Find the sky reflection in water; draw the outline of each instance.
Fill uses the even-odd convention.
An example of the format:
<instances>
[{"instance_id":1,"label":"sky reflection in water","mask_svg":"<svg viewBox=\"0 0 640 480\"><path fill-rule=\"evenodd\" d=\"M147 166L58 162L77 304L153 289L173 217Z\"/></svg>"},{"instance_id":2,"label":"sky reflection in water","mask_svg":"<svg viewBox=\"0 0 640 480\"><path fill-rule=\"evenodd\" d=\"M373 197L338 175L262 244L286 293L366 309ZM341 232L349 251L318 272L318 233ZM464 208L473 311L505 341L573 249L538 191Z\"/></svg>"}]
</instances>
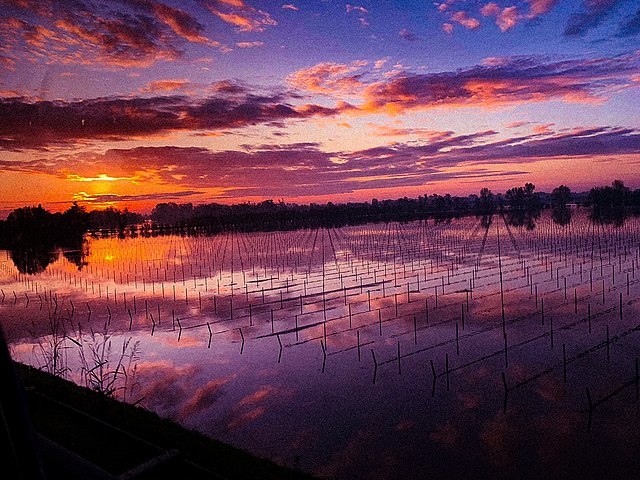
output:
<instances>
[{"instance_id":1,"label":"sky reflection in water","mask_svg":"<svg viewBox=\"0 0 640 480\"><path fill-rule=\"evenodd\" d=\"M638 474L638 403L635 379L640 285L637 218L629 218L622 227L592 224L584 212L573 211L571 224L555 224L549 211L536 220L536 228L509 226L497 215L487 228L475 217L438 225L428 222L368 225L331 230L222 235L215 237L169 237L89 240L82 268L67 255L58 256L41 274L19 275L8 254L0 253L2 300L0 313L16 359L39 365L36 344L50 338L49 314L61 315L67 336L76 339L107 327L116 353L126 338L141 342L136 385L131 396L148 408L219 439L289 465L297 464L315 474L334 478L418 478L457 475L471 478L522 477L564 478L579 469L588 478ZM72 379L79 380L77 352L72 347L64 352ZM587 386L595 404L589 425ZM500 270L503 278L504 325L502 319ZM508 391L505 410L504 373Z\"/></svg>"}]
</instances>

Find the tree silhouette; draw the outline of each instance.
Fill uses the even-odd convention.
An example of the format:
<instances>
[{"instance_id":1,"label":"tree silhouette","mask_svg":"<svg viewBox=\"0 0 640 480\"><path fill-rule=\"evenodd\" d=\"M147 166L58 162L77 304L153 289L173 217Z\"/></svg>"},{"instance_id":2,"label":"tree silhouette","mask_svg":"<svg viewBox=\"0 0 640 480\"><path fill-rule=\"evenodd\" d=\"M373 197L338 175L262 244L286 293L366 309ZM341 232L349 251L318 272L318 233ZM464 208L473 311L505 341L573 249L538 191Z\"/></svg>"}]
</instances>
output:
<instances>
[{"instance_id":1,"label":"tree silhouette","mask_svg":"<svg viewBox=\"0 0 640 480\"><path fill-rule=\"evenodd\" d=\"M515 187L508 190L505 195L507 206L506 214L505 218L508 224L516 227L520 227L524 226L527 230L531 230L535 228L535 222L540 216L542 209L542 204L535 192L535 186L531 183L526 183L524 187Z\"/></svg>"},{"instance_id":2,"label":"tree silhouette","mask_svg":"<svg viewBox=\"0 0 640 480\"><path fill-rule=\"evenodd\" d=\"M572 196L570 188L564 185L561 185L553 190L551 195L552 199L552 206L557 207L565 206L572 201L571 200Z\"/></svg>"},{"instance_id":3,"label":"tree silhouette","mask_svg":"<svg viewBox=\"0 0 640 480\"><path fill-rule=\"evenodd\" d=\"M614 180L611 187L607 186L603 187L592 188L589 194L587 201L592 207L591 219L599 223L606 224L612 224L616 226L623 226L628 215L627 206L632 198L630 190L624 184L621 180Z\"/></svg>"}]
</instances>

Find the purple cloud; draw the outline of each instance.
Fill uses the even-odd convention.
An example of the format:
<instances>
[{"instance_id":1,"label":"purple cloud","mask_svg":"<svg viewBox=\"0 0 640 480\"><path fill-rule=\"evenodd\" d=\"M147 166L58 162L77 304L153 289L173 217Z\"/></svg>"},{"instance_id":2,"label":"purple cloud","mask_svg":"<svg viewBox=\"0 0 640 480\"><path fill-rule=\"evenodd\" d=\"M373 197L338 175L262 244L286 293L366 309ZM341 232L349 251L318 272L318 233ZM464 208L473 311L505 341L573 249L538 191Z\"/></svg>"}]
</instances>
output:
<instances>
[{"instance_id":1,"label":"purple cloud","mask_svg":"<svg viewBox=\"0 0 640 480\"><path fill-rule=\"evenodd\" d=\"M182 191L185 196L198 194L215 186L220 197L269 197L323 195L350 193L361 189L422 186L429 182L454 178L460 180L494 176L523 174L522 165L548 158L571 158L576 160L613 155L640 155L640 130L628 128L598 127L559 133L542 133L501 138L492 130L463 135L435 136L426 143L399 143L356 151L324 152L316 143L302 143L282 145L245 145L242 150L211 151L204 148L148 147L109 150L102 154L79 154L70 158L37 160L21 162L0 161L0 170L48 174L63 178L93 177L108 170L110 175L172 187L173 191ZM127 200L160 200L153 195L149 197L132 197ZM99 201L115 201L123 198L103 197ZM175 194L167 193L164 198L168 199ZM466 166L452 171L451 167Z\"/></svg>"},{"instance_id":2,"label":"purple cloud","mask_svg":"<svg viewBox=\"0 0 640 480\"><path fill-rule=\"evenodd\" d=\"M54 145L67 145L82 141L101 140L117 141L152 135L169 131L214 131L260 124L268 124L290 119L302 119L315 116L332 116L338 113L340 109L311 105L293 106L287 102L288 97L281 94L267 94L252 92L241 85L236 85L231 82L218 82L214 87L215 94L205 98L195 99L184 96L167 96L112 98L101 98L69 102L61 101L32 101L16 97L0 99L0 149L9 150L39 149Z\"/></svg>"},{"instance_id":3,"label":"purple cloud","mask_svg":"<svg viewBox=\"0 0 640 480\"><path fill-rule=\"evenodd\" d=\"M396 114L411 110L435 108L483 107L555 100L571 102L602 102L604 94L621 87L634 85L633 79L640 67L640 55L632 53L604 58L551 61L542 57L512 57L487 59L483 64L455 71L436 73L407 73L370 84L364 91L363 97L364 103L358 108L371 113L385 112Z\"/></svg>"},{"instance_id":4,"label":"purple cloud","mask_svg":"<svg viewBox=\"0 0 640 480\"><path fill-rule=\"evenodd\" d=\"M183 56L182 44L192 42L221 48L221 43L204 36L204 26L192 15L182 10L152 0L119 0L115 2L95 2L80 0L7 0L9 15L0 21L0 41L10 50L14 60L40 60L45 57L48 62L73 63L87 64L96 62L121 67L135 67L148 66L162 60L175 60Z\"/></svg>"}]
</instances>

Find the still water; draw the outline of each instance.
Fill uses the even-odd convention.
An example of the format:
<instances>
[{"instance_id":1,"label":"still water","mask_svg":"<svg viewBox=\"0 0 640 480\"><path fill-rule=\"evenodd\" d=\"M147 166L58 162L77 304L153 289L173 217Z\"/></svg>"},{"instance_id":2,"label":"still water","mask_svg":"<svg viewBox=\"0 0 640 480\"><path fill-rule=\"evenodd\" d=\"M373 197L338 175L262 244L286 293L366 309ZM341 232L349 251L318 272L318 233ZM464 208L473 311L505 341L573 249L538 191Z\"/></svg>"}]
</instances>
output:
<instances>
[{"instance_id":1,"label":"still water","mask_svg":"<svg viewBox=\"0 0 640 480\"><path fill-rule=\"evenodd\" d=\"M634 217L617 226L591 222L586 212L573 210L570 222L557 222L549 212L530 222L514 222L497 215L490 219L464 218L445 223L426 221L285 232L223 234L212 237L171 236L112 238L88 237L83 250L41 254L0 252L0 319L16 359L106 391L255 454L328 478L567 478L638 477L640 443L637 359L640 355L640 222Z\"/></svg>"}]
</instances>

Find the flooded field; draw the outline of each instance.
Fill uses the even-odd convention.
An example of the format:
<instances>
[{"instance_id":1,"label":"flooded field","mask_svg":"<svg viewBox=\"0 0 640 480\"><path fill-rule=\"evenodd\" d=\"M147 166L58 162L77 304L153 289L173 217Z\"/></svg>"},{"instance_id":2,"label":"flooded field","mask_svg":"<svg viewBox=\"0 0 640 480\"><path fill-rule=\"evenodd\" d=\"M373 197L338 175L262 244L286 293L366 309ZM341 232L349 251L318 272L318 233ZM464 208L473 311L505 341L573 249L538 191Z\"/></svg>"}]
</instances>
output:
<instances>
[{"instance_id":1,"label":"flooded field","mask_svg":"<svg viewBox=\"0 0 640 480\"><path fill-rule=\"evenodd\" d=\"M583 478L640 476L640 416L638 359L640 352L640 222L635 216L616 226L591 222L586 211L571 210L572 218L554 219L548 211L533 223L517 226L498 215L483 219L468 217L445 223L426 221L285 232L114 238L88 238L84 250L32 257L25 253L0 252L0 319L16 359L97 388L251 452L326 478L566 478L580 472Z\"/></svg>"}]
</instances>

